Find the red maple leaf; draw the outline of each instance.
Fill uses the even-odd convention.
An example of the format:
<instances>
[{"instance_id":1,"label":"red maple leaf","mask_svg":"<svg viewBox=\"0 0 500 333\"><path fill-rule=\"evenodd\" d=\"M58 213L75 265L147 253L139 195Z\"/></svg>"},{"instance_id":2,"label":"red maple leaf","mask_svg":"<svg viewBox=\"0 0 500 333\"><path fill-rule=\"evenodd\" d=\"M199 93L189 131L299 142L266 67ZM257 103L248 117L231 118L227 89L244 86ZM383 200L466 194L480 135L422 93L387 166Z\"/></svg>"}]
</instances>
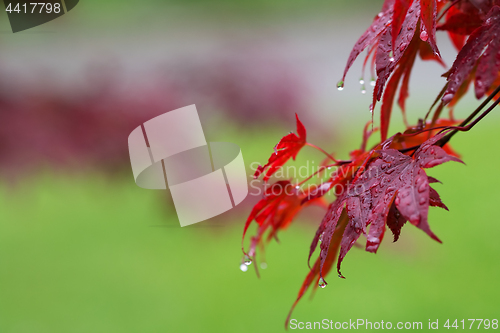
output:
<instances>
[{"instance_id":1,"label":"red maple leaf","mask_svg":"<svg viewBox=\"0 0 500 333\"><path fill-rule=\"evenodd\" d=\"M481 26L484 20L484 15L477 7L466 3L460 2L455 5L450 7L446 13L445 22L437 27L437 30L442 30L447 31L450 38L457 50L461 50L465 42L467 35L469 35L477 28Z\"/></svg>"},{"instance_id":2,"label":"red maple leaf","mask_svg":"<svg viewBox=\"0 0 500 333\"><path fill-rule=\"evenodd\" d=\"M427 219L428 208L431 204L441 206L441 201L429 187L429 180L423 168L430 168L448 161L461 161L457 158L447 154L441 147L433 145L445 135L441 133L423 143L413 156L404 155L397 150L389 148L373 151L373 157L368 161L364 170L352 183L344 194L340 196L330 206L326 215L317 231L310 250L310 257L315 250L319 239L322 238L320 257L321 258L320 271L323 269L329 250L331 239L335 231L342 212L346 209L349 221L343 234L337 266L339 274L341 262L362 233L367 236L366 250L370 252L376 252L383 238L390 211L393 204L397 210L392 210L394 216L401 215L395 220L392 216L389 222L390 227L397 235L399 230L396 226L401 225L401 219L407 221L421 229L434 239L440 241L430 229Z\"/></svg>"},{"instance_id":3,"label":"red maple leaf","mask_svg":"<svg viewBox=\"0 0 500 333\"><path fill-rule=\"evenodd\" d=\"M267 163L263 166L259 166L254 174L254 178L258 178L265 171L264 181L266 181L283 165L292 157L295 161L296 156L300 150L306 143L306 130L302 123L299 119L296 113L297 131L298 137L295 133L290 133L282 138L278 144L274 147L274 153L270 157Z\"/></svg>"},{"instance_id":4,"label":"red maple leaf","mask_svg":"<svg viewBox=\"0 0 500 333\"><path fill-rule=\"evenodd\" d=\"M500 30L500 6L493 6L486 16L484 23L478 28L474 30L461 50L451 68L445 75L447 78L448 86L442 98L444 103L449 103L457 93L464 89L464 83L467 87L472 78L471 74L475 71L475 94L478 99L484 96L486 92L490 90L496 80L498 79L500 70L500 38L497 37Z\"/></svg>"}]
</instances>

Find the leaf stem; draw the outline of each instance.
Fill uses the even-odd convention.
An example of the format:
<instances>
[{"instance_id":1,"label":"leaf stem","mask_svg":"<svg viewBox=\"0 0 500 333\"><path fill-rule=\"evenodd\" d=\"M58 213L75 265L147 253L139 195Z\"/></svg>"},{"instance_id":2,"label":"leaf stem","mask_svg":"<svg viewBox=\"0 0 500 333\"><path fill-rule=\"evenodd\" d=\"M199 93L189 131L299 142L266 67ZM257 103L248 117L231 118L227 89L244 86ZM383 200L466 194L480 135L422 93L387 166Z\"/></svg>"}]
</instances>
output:
<instances>
[{"instance_id":1,"label":"leaf stem","mask_svg":"<svg viewBox=\"0 0 500 333\"><path fill-rule=\"evenodd\" d=\"M467 124L475 118L482 110L500 91L500 84L468 117L456 128L451 132L441 139L439 143L440 146L444 146L458 131L468 131L488 114L492 110L497 106L500 101L500 98L498 99L486 110L476 119L468 125Z\"/></svg>"},{"instance_id":2,"label":"leaf stem","mask_svg":"<svg viewBox=\"0 0 500 333\"><path fill-rule=\"evenodd\" d=\"M317 171L316 171L303 180L296 184L296 186L300 186L309 180L316 175L325 170L333 166L337 166L340 164L336 163L334 164L324 166L320 166Z\"/></svg>"},{"instance_id":3,"label":"leaf stem","mask_svg":"<svg viewBox=\"0 0 500 333\"><path fill-rule=\"evenodd\" d=\"M336 159L330 154L326 152L326 151L319 147L313 144L306 142L306 146L307 145L318 150L324 154L329 158L336 163L339 163L340 161Z\"/></svg>"}]
</instances>

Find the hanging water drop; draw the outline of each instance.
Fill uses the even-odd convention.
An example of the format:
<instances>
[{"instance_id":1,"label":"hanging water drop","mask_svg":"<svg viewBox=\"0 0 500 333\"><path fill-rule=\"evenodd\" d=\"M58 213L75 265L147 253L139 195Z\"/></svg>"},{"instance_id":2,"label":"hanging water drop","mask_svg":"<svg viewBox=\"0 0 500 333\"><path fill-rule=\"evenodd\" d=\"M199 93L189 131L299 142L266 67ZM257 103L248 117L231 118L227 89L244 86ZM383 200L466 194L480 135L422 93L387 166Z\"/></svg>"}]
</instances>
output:
<instances>
[{"instance_id":1,"label":"hanging water drop","mask_svg":"<svg viewBox=\"0 0 500 333\"><path fill-rule=\"evenodd\" d=\"M361 93L364 94L366 93L366 89L364 85L362 85L361 89Z\"/></svg>"},{"instance_id":2,"label":"hanging water drop","mask_svg":"<svg viewBox=\"0 0 500 333\"><path fill-rule=\"evenodd\" d=\"M248 266L243 263L240 265L240 270L244 272L246 272L248 270Z\"/></svg>"},{"instance_id":3,"label":"hanging water drop","mask_svg":"<svg viewBox=\"0 0 500 333\"><path fill-rule=\"evenodd\" d=\"M345 81L341 80L337 83L337 88L340 92L341 91L344 89L344 82Z\"/></svg>"},{"instance_id":4,"label":"hanging water drop","mask_svg":"<svg viewBox=\"0 0 500 333\"><path fill-rule=\"evenodd\" d=\"M371 78L370 84L371 86L375 86L376 82L374 78Z\"/></svg>"},{"instance_id":5,"label":"hanging water drop","mask_svg":"<svg viewBox=\"0 0 500 333\"><path fill-rule=\"evenodd\" d=\"M262 269L266 269L267 267L267 263L263 262L261 262L260 266Z\"/></svg>"},{"instance_id":6,"label":"hanging water drop","mask_svg":"<svg viewBox=\"0 0 500 333\"><path fill-rule=\"evenodd\" d=\"M247 255L245 255L243 263L248 266L249 265L252 263L252 259Z\"/></svg>"},{"instance_id":7,"label":"hanging water drop","mask_svg":"<svg viewBox=\"0 0 500 333\"><path fill-rule=\"evenodd\" d=\"M449 93L445 94L442 98L442 100L444 104L448 104L453 98L453 93Z\"/></svg>"},{"instance_id":8,"label":"hanging water drop","mask_svg":"<svg viewBox=\"0 0 500 333\"><path fill-rule=\"evenodd\" d=\"M298 184L295 188L298 190L299 188L300 190L300 186Z\"/></svg>"},{"instance_id":9,"label":"hanging water drop","mask_svg":"<svg viewBox=\"0 0 500 333\"><path fill-rule=\"evenodd\" d=\"M363 78L360 78L359 82L361 85L365 84L365 82Z\"/></svg>"},{"instance_id":10,"label":"hanging water drop","mask_svg":"<svg viewBox=\"0 0 500 333\"><path fill-rule=\"evenodd\" d=\"M324 280L323 278L320 278L318 282L318 286L322 288L325 288L327 284Z\"/></svg>"}]
</instances>

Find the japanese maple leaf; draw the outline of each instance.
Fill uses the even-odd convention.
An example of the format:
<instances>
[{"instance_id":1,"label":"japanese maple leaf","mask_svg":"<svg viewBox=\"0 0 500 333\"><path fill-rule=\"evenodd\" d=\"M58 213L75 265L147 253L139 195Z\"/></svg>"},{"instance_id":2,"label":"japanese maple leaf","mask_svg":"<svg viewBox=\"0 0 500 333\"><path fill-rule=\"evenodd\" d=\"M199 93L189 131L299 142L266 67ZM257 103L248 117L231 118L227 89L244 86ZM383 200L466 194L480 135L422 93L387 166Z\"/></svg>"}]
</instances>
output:
<instances>
[{"instance_id":1,"label":"japanese maple leaf","mask_svg":"<svg viewBox=\"0 0 500 333\"><path fill-rule=\"evenodd\" d=\"M262 237L268 229L270 230L268 234L267 239L277 238L277 232L282 229L286 228L292 221L296 214L309 205L316 204L326 207L322 198L316 198L303 204L304 199L309 195L308 192L303 190L299 187L291 184L289 180L279 181L273 184L264 191L264 196L253 208L247 219L244 229L242 239L242 244L251 222L255 220L258 225L257 234L251 238L250 249L247 254L242 247L244 253L251 257L255 256L256 246L262 241Z\"/></svg>"},{"instance_id":2,"label":"japanese maple leaf","mask_svg":"<svg viewBox=\"0 0 500 333\"><path fill-rule=\"evenodd\" d=\"M462 162L457 158L447 154L441 147L433 145L445 135L441 133L423 143L413 156L405 155L394 149L385 149L373 151L374 157L367 163L367 167L358 178L354 180L346 192L330 205L328 211L319 228L311 245L310 256L315 251L319 238L323 240L320 247L320 273L323 268L329 251L331 239L337 227L338 222L343 210L346 209L349 220L342 237L337 265L339 276L341 263L347 253L352 247L362 233L367 236L366 250L375 254L383 238L388 220L391 229L396 234L402 225L401 220L408 221L425 232L432 238L441 242L431 230L428 223L428 209L431 204L442 206L440 199L429 186L429 179L424 170L438 165L448 161L455 161ZM393 204L392 217L388 219ZM400 215L395 219L396 212Z\"/></svg>"},{"instance_id":3,"label":"japanese maple leaf","mask_svg":"<svg viewBox=\"0 0 500 333\"><path fill-rule=\"evenodd\" d=\"M498 78L500 69L500 40L499 36L500 26L500 6L493 6L487 15L483 24L472 32L467 41L459 53L450 70L443 76L447 77L448 85L447 89L442 98L443 103L449 103L457 92L463 88L464 83L468 84L471 80L471 74L475 69L475 94L478 99L484 96Z\"/></svg>"},{"instance_id":4,"label":"japanese maple leaf","mask_svg":"<svg viewBox=\"0 0 500 333\"><path fill-rule=\"evenodd\" d=\"M457 50L461 50L465 42L467 35L470 35L474 30L482 25L484 18L481 11L477 7L466 3L460 2L448 9L446 15L446 19L444 23L437 26L437 30L443 30L447 31L450 38Z\"/></svg>"},{"instance_id":5,"label":"japanese maple leaf","mask_svg":"<svg viewBox=\"0 0 500 333\"><path fill-rule=\"evenodd\" d=\"M278 144L274 147L274 153L270 157L267 163L263 166L259 166L254 174L254 178L258 178L261 174L265 172L263 180L267 182L268 179L282 166L292 157L295 161L296 156L300 150L306 143L306 130L302 123L299 119L296 113L297 131L297 135L293 133L290 133L282 138Z\"/></svg>"},{"instance_id":6,"label":"japanese maple leaf","mask_svg":"<svg viewBox=\"0 0 500 333\"><path fill-rule=\"evenodd\" d=\"M320 274L320 268L321 260L318 258L306 277L298 293L297 297L290 310L285 323L285 328L287 328L290 317L294 309L312 283L314 292L319 286L324 287L327 285L321 280L320 282L321 276L326 276L335 262L345 228L349 220L344 208L337 224L337 227L330 241L330 249Z\"/></svg>"}]
</instances>

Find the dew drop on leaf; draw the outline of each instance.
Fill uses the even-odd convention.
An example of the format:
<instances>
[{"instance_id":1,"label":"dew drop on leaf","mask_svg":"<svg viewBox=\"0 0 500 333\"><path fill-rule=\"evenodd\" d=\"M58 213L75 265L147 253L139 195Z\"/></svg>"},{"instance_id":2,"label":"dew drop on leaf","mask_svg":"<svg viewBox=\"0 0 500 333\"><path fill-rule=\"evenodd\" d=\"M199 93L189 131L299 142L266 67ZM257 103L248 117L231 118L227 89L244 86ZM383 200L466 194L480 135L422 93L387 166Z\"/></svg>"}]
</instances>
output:
<instances>
[{"instance_id":1,"label":"dew drop on leaf","mask_svg":"<svg viewBox=\"0 0 500 333\"><path fill-rule=\"evenodd\" d=\"M428 40L428 33L425 31L421 31L420 35L420 39L425 42Z\"/></svg>"},{"instance_id":2,"label":"dew drop on leaf","mask_svg":"<svg viewBox=\"0 0 500 333\"><path fill-rule=\"evenodd\" d=\"M243 263L248 266L249 265L252 263L252 259L247 255L246 256L245 254Z\"/></svg>"}]
</instances>

